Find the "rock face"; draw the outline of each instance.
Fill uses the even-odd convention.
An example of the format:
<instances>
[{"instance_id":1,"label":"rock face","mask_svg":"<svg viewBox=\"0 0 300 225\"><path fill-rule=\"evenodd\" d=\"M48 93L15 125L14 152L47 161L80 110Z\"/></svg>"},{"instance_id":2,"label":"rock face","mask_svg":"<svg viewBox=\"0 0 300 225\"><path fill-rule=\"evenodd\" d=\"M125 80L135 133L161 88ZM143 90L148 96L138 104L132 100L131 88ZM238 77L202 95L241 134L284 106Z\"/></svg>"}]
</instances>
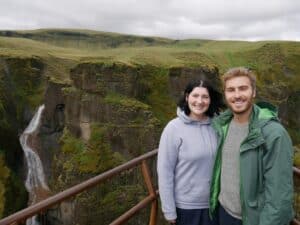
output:
<instances>
[{"instance_id":1,"label":"rock face","mask_svg":"<svg viewBox=\"0 0 300 225\"><path fill-rule=\"evenodd\" d=\"M217 68L210 69L210 70L204 67L202 68L197 68L175 67L170 69L169 74L170 93L174 99L179 99L179 98L188 82L193 79L204 79L210 81L211 84L217 89L219 89L221 85L218 70Z\"/></svg>"},{"instance_id":2,"label":"rock face","mask_svg":"<svg viewBox=\"0 0 300 225\"><path fill-rule=\"evenodd\" d=\"M300 91L292 91L294 92L290 92L288 97L279 105L279 115L282 120L281 120L284 125L288 130L290 135L294 141L295 146L297 144L296 140L298 140L300 140L300 134L299 130L300 124L300 117L297 115L300 115ZM298 145L299 145L299 141L298 141Z\"/></svg>"},{"instance_id":3,"label":"rock face","mask_svg":"<svg viewBox=\"0 0 300 225\"><path fill-rule=\"evenodd\" d=\"M15 211L25 207L27 200L27 196L22 179L25 177L26 172L25 165L23 162L23 153L19 141L19 135L24 129L33 115L34 111L42 99L43 98L44 72L44 65L40 58L36 57L21 58L15 57L1 57L0 60L0 155L4 155L5 161L4 168L0 166L0 170L6 168L5 165L9 168L9 177L8 175L4 181L0 177L0 181L3 185L1 197L0 205L4 204L4 210L0 212L0 216L4 216L10 214Z\"/></svg>"},{"instance_id":4,"label":"rock face","mask_svg":"<svg viewBox=\"0 0 300 225\"><path fill-rule=\"evenodd\" d=\"M287 128L296 146L300 144L299 119L300 53L299 42L242 43L202 40L176 40L73 30L41 30L24 32L10 31L0 31L0 110L0 176L0 218L27 206L27 195L23 182L26 174L26 167L19 141L19 136L28 124L39 106L45 103L45 110L42 116L42 124L31 142L35 147L42 161L48 184L53 194L65 189L157 147L162 129L168 121L176 116L176 103L189 79L203 76L220 89L219 72L235 66L249 66L257 72L258 99L271 102L279 107L279 115L283 123ZM89 224L107 224L144 197L147 193L138 167L100 186L49 210L46 215L50 224ZM135 220L128 223L133 225L143 224L149 214L146 210ZM155 170L155 162L150 167Z\"/></svg>"},{"instance_id":5,"label":"rock face","mask_svg":"<svg viewBox=\"0 0 300 225\"><path fill-rule=\"evenodd\" d=\"M99 124L109 127L109 139L114 151L124 152L126 156L133 156L149 150L154 149L157 145L157 128L158 122L153 115L149 106L137 99L138 79L139 74L137 68L120 64L104 65L106 64L82 64L71 70L71 78L74 82L74 86L64 89L66 128L77 137L80 137L87 142L91 134L91 128L92 124ZM142 139L140 143L136 142L138 136Z\"/></svg>"},{"instance_id":6,"label":"rock face","mask_svg":"<svg viewBox=\"0 0 300 225\"><path fill-rule=\"evenodd\" d=\"M51 172L54 154L60 151L60 147L59 140L62 134L65 124L65 116L64 114L65 102L62 90L63 88L69 85L56 83L49 81L48 80L47 85L45 92L45 101L44 99L45 109L42 118L41 126L39 132L40 148L39 155L43 163L44 171L47 178L49 179L51 178L52 170Z\"/></svg>"},{"instance_id":7,"label":"rock face","mask_svg":"<svg viewBox=\"0 0 300 225\"><path fill-rule=\"evenodd\" d=\"M51 190L57 192L115 166L122 162L142 154L157 147L161 131L166 122L175 116L176 107L174 103L178 98L187 82L191 79L198 77L209 79L218 86L218 70L208 70L201 68L189 68L179 67L161 70L152 66L135 66L118 63L105 64L101 63L83 63L72 69L70 75L73 85L62 85L49 82L45 93L45 112L43 118L43 125L40 131L42 150L41 157L45 164L45 170L49 180ZM121 198L122 194L121 189L129 188L138 198L146 195L140 186L143 181L130 178L130 182L122 183L123 179L114 181L119 186L114 190L104 191L102 204L94 203L91 199L88 204L86 200L97 194L93 192L86 196L77 199L77 204L71 204L72 208L66 210L77 215L79 210L89 212L92 205L100 210L105 205L112 210L112 214L102 215L103 220L111 221L116 216L113 212L121 211L116 199ZM70 217L63 214L61 207L48 213L51 221L55 217L59 221L66 224ZM159 118L160 109L168 106L171 113L166 120ZM139 201L137 200L127 204L127 208ZM116 198L106 202L110 195ZM76 217L77 222L87 218ZM121 206L126 210L126 204ZM141 224L135 220L134 224ZM116 205L107 205L116 202ZM159 89L159 95L155 92Z\"/></svg>"},{"instance_id":8,"label":"rock face","mask_svg":"<svg viewBox=\"0 0 300 225\"><path fill-rule=\"evenodd\" d=\"M4 83L1 87L1 104L5 106L0 108L0 112L4 119L0 120L0 143L6 154L6 161L2 160L0 166L7 175L8 167L19 173L23 168L16 164L22 165L22 152L18 143L18 134L30 120L36 108L41 104L45 103L45 110L42 117L42 124L38 133L37 150L43 163L45 173L51 190L54 194L67 188L157 147L162 129L169 120L175 117L176 103L188 81L194 78L204 78L210 80L215 87L220 89L220 84L218 68L194 67L178 67L162 68L151 65L134 65L117 62L82 63L73 68L70 72L71 83L66 84L53 81L44 77L44 70L46 66L40 58L30 58L22 59L14 58L0 60L1 77ZM48 219L53 224L71 224L76 215L76 221L87 221L87 217L80 217L81 210L88 216L91 211L91 205L97 211L102 212L106 208L109 213L90 216L89 224L98 224L99 218L109 222L124 210L136 203L145 193L140 176L132 171L101 187L101 195L98 189L82 195L74 201L67 202L56 208L49 210ZM276 85L277 89L269 87L274 93L261 86L263 93L259 96L262 100L271 99L274 103L279 102L280 115L284 124L288 126L293 137L300 139L297 129L300 125L298 117L299 111L299 91L288 92L285 86ZM9 213L26 203L26 194L22 193L20 206L0 206L0 215ZM6 175L6 188L14 181L14 186L2 196L6 196L5 205L12 197L12 191L20 191L16 187L17 182ZM131 224L144 224L142 219ZM130 196L132 201L126 203ZM0 187L5 182L0 181ZM124 195L125 191L129 196ZM6 151L12 149L16 151Z\"/></svg>"}]
</instances>

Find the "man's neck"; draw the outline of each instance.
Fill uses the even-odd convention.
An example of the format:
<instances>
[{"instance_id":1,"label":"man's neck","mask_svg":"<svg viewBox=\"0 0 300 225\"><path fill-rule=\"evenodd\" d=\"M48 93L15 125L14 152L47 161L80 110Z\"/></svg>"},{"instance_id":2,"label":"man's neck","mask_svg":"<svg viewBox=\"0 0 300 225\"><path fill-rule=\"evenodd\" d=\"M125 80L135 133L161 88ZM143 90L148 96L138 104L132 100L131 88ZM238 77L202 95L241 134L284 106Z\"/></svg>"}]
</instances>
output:
<instances>
[{"instance_id":1,"label":"man's neck","mask_svg":"<svg viewBox=\"0 0 300 225\"><path fill-rule=\"evenodd\" d=\"M233 111L233 119L236 123L243 124L248 123L250 119L250 116L252 111L253 105L249 110L243 113L237 114L239 113L234 113Z\"/></svg>"}]
</instances>

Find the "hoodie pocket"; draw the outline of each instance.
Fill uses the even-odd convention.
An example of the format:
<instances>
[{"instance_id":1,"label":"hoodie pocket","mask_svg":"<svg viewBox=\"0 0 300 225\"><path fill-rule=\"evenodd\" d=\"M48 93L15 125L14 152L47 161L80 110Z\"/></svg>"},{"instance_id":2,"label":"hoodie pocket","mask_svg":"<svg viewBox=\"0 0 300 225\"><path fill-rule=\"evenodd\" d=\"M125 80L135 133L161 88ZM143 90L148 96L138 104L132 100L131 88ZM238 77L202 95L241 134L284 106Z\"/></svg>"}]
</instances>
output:
<instances>
[{"instance_id":1,"label":"hoodie pocket","mask_svg":"<svg viewBox=\"0 0 300 225\"><path fill-rule=\"evenodd\" d=\"M196 204L208 202L210 191L210 181L205 179L202 179L198 180L191 180L186 184L184 189L182 189L178 190L178 192L177 199L183 202L185 202L196 203Z\"/></svg>"}]
</instances>

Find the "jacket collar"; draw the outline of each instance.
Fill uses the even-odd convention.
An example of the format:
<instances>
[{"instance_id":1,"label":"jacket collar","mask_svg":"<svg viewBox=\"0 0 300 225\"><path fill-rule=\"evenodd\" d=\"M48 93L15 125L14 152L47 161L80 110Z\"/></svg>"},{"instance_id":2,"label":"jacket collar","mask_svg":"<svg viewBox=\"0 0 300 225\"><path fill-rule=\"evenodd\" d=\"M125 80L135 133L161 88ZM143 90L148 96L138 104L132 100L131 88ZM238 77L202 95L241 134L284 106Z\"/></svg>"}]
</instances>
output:
<instances>
[{"instance_id":1,"label":"jacket collar","mask_svg":"<svg viewBox=\"0 0 300 225\"><path fill-rule=\"evenodd\" d=\"M278 120L276 108L269 103L262 102L254 105L253 106L249 122L249 133L246 139L242 145L241 152L245 151L249 149L252 149L264 143L265 141L263 137L261 128L267 124L271 120ZM225 137L227 132L228 126L233 117L232 111L228 109L219 116L213 120L213 126L216 130L219 135Z\"/></svg>"},{"instance_id":2,"label":"jacket collar","mask_svg":"<svg viewBox=\"0 0 300 225\"><path fill-rule=\"evenodd\" d=\"M250 117L249 124L249 128L256 127L263 127L268 121L273 120L278 120L277 116L277 112L276 108L272 105L268 103L264 102L259 102L261 103L254 104L252 110ZM216 127L221 126L225 126L229 124L233 117L233 113L230 109L226 109L220 116L216 117L213 121L213 123Z\"/></svg>"}]
</instances>

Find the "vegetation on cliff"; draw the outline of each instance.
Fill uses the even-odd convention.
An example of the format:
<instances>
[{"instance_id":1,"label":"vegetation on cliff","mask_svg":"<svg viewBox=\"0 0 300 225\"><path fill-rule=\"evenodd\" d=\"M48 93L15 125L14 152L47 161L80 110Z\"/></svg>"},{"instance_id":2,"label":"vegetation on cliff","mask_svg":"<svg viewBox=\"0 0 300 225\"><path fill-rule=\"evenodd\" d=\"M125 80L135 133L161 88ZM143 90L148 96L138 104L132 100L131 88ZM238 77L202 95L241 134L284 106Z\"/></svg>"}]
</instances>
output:
<instances>
[{"instance_id":1,"label":"vegetation on cliff","mask_svg":"<svg viewBox=\"0 0 300 225\"><path fill-rule=\"evenodd\" d=\"M108 131L106 127L98 124L93 124L91 136L87 143L73 136L66 128L61 139L62 151L55 156L54 164L57 171L54 172L54 178L51 182L53 183L53 191L58 191L67 187L78 183L78 181L92 177L105 171L111 169L124 162L125 158L118 152L113 152L108 140ZM76 197L74 213L74 217L79 224L99 224L100 219L103 224L107 224L133 206L146 195L146 191L143 186L141 176L134 169L122 174L117 178L104 183L99 186L81 194Z\"/></svg>"},{"instance_id":2,"label":"vegetation on cliff","mask_svg":"<svg viewBox=\"0 0 300 225\"><path fill-rule=\"evenodd\" d=\"M0 174L3 178L0 182L1 189L0 202L8 209L12 209L14 203L1 199L8 199L12 189L22 193L21 201L26 204L26 196L23 189L14 189L20 180L17 175L21 164L21 151L18 142L18 135L25 127L37 106L43 102L45 90L49 81L64 86L61 91L64 95L59 102L52 100L54 111L57 103L64 111L64 118L58 121L65 121L64 133L60 138L61 149L53 150L53 173L50 177L53 191L59 191L84 179L102 172L148 150L141 146L153 146L157 143L161 129L175 115L177 98L181 90L180 84L200 73L211 79L220 89L219 75L232 66L248 66L258 74L258 100L268 100L278 107L283 124L287 127L295 145L300 143L300 122L297 116L300 112L299 104L300 82L300 46L299 42L275 41L250 42L236 41L192 40L174 40L162 38L146 37L80 30L54 30L18 31L0 31L0 149L4 149L0 165ZM123 200L122 191L102 195L101 202L109 209L118 210L125 205L109 205L111 195ZM120 190L130 189L136 201L140 195L134 196L134 193L142 193L142 187L120 183ZM0 203L0 216L8 214L2 210ZM78 200L84 203L88 195ZM14 186L7 183L8 175ZM49 112L49 121L53 115ZM43 129L49 129L44 123ZM300 161L295 157L296 164ZM55 132L49 131L49 136ZM46 151L52 151L50 146Z\"/></svg>"}]
</instances>

